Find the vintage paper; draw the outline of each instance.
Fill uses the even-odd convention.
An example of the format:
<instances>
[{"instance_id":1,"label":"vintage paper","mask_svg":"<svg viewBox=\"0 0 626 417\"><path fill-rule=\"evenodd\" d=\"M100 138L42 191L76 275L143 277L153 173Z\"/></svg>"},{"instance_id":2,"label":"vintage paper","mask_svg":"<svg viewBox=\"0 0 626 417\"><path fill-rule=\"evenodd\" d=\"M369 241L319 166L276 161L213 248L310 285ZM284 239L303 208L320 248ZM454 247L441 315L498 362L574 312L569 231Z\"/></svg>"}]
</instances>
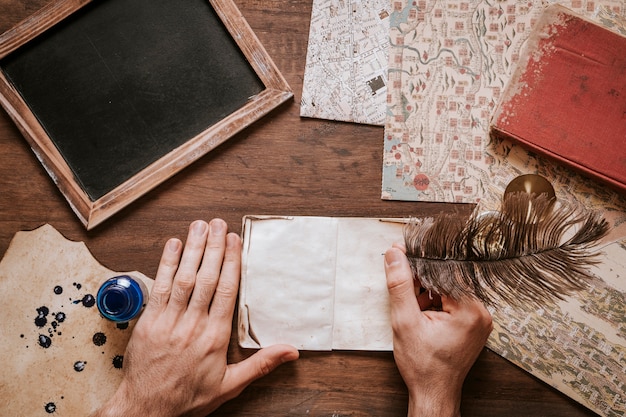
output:
<instances>
[{"instance_id":1,"label":"vintage paper","mask_svg":"<svg viewBox=\"0 0 626 417\"><path fill-rule=\"evenodd\" d=\"M519 175L533 173L542 175L552 182L559 200L581 204L589 209L602 211L612 227L610 237L605 240L600 264L594 270L599 282L592 289L542 309L514 308L503 303L493 310L494 330L487 344L489 348L602 416L623 416L626 412L626 334L626 295L624 270L626 255L626 198L571 170L539 156L509 141L490 139L489 130L492 115L519 59L534 23L548 4L559 3L618 33L625 34L626 2L621 0L581 1L538 1L520 2L509 0L489 3L480 1L459 1L435 2L398 0L391 13L389 73L389 115L385 126L382 199L480 203L486 210L498 208L506 184Z\"/></svg>"},{"instance_id":2,"label":"vintage paper","mask_svg":"<svg viewBox=\"0 0 626 417\"><path fill-rule=\"evenodd\" d=\"M0 400L3 416L87 416L113 395L122 378L123 355L135 321L131 321L128 325L118 325L101 317L96 306L94 298L101 283L110 277L126 274L144 282L149 290L153 281L138 272L122 273L114 272L100 265L82 242L69 242L49 224L31 232L17 232L0 264L0 307L3 319L0 329L0 355L4 358L3 369L0 378Z\"/></svg>"},{"instance_id":3,"label":"vintage paper","mask_svg":"<svg viewBox=\"0 0 626 417\"><path fill-rule=\"evenodd\" d=\"M624 260L626 240L609 244L603 248L602 262L591 269L597 278L588 289L557 303L549 303L539 309L521 306L513 308L503 303L491 309L494 325L494 329L487 343L488 348L602 416L615 417L626 415L626 267Z\"/></svg>"},{"instance_id":4,"label":"vintage paper","mask_svg":"<svg viewBox=\"0 0 626 417\"><path fill-rule=\"evenodd\" d=\"M327 350L338 349L361 350L392 350L392 338L383 254L393 243L402 241L403 222L391 219L316 217L246 216L244 220L244 232L243 263L239 305L239 342L242 347L256 348L278 343L287 343L304 350Z\"/></svg>"},{"instance_id":5,"label":"vintage paper","mask_svg":"<svg viewBox=\"0 0 626 417\"><path fill-rule=\"evenodd\" d=\"M390 19L390 34L388 98L388 116L385 124L382 199L474 203L488 199L497 200L508 183L520 173L538 173L548 177L575 198L588 199L586 190L595 185L581 176L525 151L516 159L507 152L517 146L507 143L501 145L491 140L489 133L491 117L518 62L534 24L548 4L558 3L619 33L624 29L619 23L626 15L626 0L579 1L574 0L554 1L535 0L524 2L509 0L494 2L456 0L437 2L395 0Z\"/></svg>"},{"instance_id":6,"label":"vintage paper","mask_svg":"<svg viewBox=\"0 0 626 417\"><path fill-rule=\"evenodd\" d=\"M300 110L300 116L383 126L385 119L386 107L389 18L390 2L386 0L345 1L341 0L313 0L307 53Z\"/></svg>"}]
</instances>

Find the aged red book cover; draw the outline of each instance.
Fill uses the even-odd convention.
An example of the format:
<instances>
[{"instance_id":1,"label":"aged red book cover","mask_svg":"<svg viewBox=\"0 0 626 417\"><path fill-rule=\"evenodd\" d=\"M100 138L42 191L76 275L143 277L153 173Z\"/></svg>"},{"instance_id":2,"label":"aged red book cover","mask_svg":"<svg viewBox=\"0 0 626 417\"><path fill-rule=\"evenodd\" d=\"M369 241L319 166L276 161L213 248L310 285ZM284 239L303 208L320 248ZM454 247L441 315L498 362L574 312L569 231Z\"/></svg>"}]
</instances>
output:
<instances>
[{"instance_id":1,"label":"aged red book cover","mask_svg":"<svg viewBox=\"0 0 626 417\"><path fill-rule=\"evenodd\" d=\"M612 185L622 192L626 192L626 38L575 14L567 8L557 5L546 8L534 27L517 67L492 118L491 131L493 135L517 140L532 151L551 157L564 164L583 172L588 176Z\"/></svg>"}]
</instances>

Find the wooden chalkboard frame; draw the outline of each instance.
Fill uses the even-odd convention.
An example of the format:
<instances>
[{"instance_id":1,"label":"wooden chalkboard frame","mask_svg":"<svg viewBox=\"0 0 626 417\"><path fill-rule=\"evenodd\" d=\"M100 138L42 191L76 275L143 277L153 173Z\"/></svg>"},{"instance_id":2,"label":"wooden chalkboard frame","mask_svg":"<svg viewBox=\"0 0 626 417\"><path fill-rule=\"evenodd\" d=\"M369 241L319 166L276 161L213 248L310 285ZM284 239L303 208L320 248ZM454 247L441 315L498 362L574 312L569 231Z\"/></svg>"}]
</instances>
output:
<instances>
[{"instance_id":1,"label":"wooden chalkboard frame","mask_svg":"<svg viewBox=\"0 0 626 417\"><path fill-rule=\"evenodd\" d=\"M93 201L76 179L70 167L25 101L4 74L0 70L0 102L28 142L36 155L85 227L90 230L190 164L278 106L293 97L293 92L232 0L208 0L265 88L258 94L252 97L241 107L167 154L109 192ZM0 60L93 1L91 0L61 0L52 2L11 29L0 35Z\"/></svg>"}]
</instances>

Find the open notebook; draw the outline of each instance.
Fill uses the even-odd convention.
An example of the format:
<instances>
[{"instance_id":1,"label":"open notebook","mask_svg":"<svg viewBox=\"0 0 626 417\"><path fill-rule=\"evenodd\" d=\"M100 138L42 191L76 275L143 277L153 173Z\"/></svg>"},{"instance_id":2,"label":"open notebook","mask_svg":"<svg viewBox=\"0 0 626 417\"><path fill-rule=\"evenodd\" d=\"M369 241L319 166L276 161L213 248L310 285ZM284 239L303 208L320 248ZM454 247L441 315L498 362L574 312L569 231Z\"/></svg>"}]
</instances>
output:
<instances>
[{"instance_id":1,"label":"open notebook","mask_svg":"<svg viewBox=\"0 0 626 417\"><path fill-rule=\"evenodd\" d=\"M389 315L389 303L384 270L384 253L392 244L403 240L403 225L402 220L367 218L255 216L246 216L243 220L243 260L239 307L239 342L242 347L257 348L277 343L287 343L304 350L392 350L392 333Z\"/></svg>"}]
</instances>

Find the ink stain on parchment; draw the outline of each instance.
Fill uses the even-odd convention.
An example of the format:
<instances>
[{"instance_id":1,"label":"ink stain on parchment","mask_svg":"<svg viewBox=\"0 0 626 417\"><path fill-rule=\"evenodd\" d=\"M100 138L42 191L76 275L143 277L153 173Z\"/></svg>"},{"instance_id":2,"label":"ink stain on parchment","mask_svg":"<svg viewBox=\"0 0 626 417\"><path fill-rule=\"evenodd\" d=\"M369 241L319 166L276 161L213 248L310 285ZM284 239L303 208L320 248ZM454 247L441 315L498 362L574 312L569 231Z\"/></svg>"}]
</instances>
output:
<instances>
[{"instance_id":1,"label":"ink stain on parchment","mask_svg":"<svg viewBox=\"0 0 626 417\"><path fill-rule=\"evenodd\" d=\"M77 372L81 372L84 370L87 363L86 361L76 361L74 364L74 370Z\"/></svg>"},{"instance_id":2,"label":"ink stain on parchment","mask_svg":"<svg viewBox=\"0 0 626 417\"><path fill-rule=\"evenodd\" d=\"M94 334L92 339L93 343L97 346L101 346L105 344L107 340L107 338L105 334L101 332L98 332Z\"/></svg>"},{"instance_id":3,"label":"ink stain on parchment","mask_svg":"<svg viewBox=\"0 0 626 417\"><path fill-rule=\"evenodd\" d=\"M49 313L49 309L45 306L42 306L36 309L37 315L34 321L35 325L40 328L44 327L47 323L47 317Z\"/></svg>"},{"instance_id":4,"label":"ink stain on parchment","mask_svg":"<svg viewBox=\"0 0 626 417\"><path fill-rule=\"evenodd\" d=\"M0 379L2 395L8 401L0 401L0 416L86 416L97 405L105 402L123 378L123 353L134 323L119 326L103 318L98 312L95 295L100 281L120 273L106 269L98 263L84 245L66 240L48 225L34 232L19 232L11 243L0 264L0 305L4 306L2 331L3 346L7 348ZM141 275L137 275L151 287L152 281ZM103 333L94 339L93 335Z\"/></svg>"},{"instance_id":5,"label":"ink stain on parchment","mask_svg":"<svg viewBox=\"0 0 626 417\"><path fill-rule=\"evenodd\" d=\"M45 404L44 408L47 413L51 414L56 412L56 405L54 402L50 402L46 404Z\"/></svg>"},{"instance_id":6,"label":"ink stain on parchment","mask_svg":"<svg viewBox=\"0 0 626 417\"><path fill-rule=\"evenodd\" d=\"M74 304L81 304L85 307L89 308L94 306L95 304L95 297L91 294L86 294L82 299L73 301Z\"/></svg>"},{"instance_id":7,"label":"ink stain on parchment","mask_svg":"<svg viewBox=\"0 0 626 417\"><path fill-rule=\"evenodd\" d=\"M38 345L47 349L52 345L52 337L55 335L63 335L59 328L60 324L65 322L67 315L62 311L50 313L50 308L46 306L42 306L36 309L37 314L34 320L35 326L39 329L41 329L48 325L49 316L52 316L52 322L51 320L47 329L47 335L39 333L38 338ZM19 337L24 338L23 333Z\"/></svg>"},{"instance_id":8,"label":"ink stain on parchment","mask_svg":"<svg viewBox=\"0 0 626 417\"><path fill-rule=\"evenodd\" d=\"M117 355L113 358L112 363L114 368L118 369L122 369L123 365L123 359L124 359L123 355Z\"/></svg>"},{"instance_id":9,"label":"ink stain on parchment","mask_svg":"<svg viewBox=\"0 0 626 417\"><path fill-rule=\"evenodd\" d=\"M54 335L61 335L60 327L67 319L67 314L63 311L51 312L50 307L43 305L35 309L36 313L34 320L35 326L40 330L47 327L47 334L39 333L38 338L38 345L45 349L51 348ZM76 300L69 299L75 305L81 304L85 307L89 308L95 306L95 297L91 294L87 294ZM97 332L93 335L92 340L95 346L102 346L106 344L107 340L107 336L102 332ZM74 372L82 372L86 370L87 361L83 360L76 360L73 365ZM122 369L123 365L123 355L117 355L112 358L113 369ZM46 413L51 414L56 413L57 407L56 402L49 402L44 405ZM53 287L53 294L60 295L63 293L63 289L59 284ZM128 323L117 323L117 329L124 330L128 328ZM73 286L78 290L82 289L82 284L74 283ZM25 334L20 334L20 338L24 338Z\"/></svg>"},{"instance_id":10,"label":"ink stain on parchment","mask_svg":"<svg viewBox=\"0 0 626 417\"><path fill-rule=\"evenodd\" d=\"M64 312L57 312L52 315L55 317L56 322L61 323L65 322L66 316Z\"/></svg>"},{"instance_id":11,"label":"ink stain on parchment","mask_svg":"<svg viewBox=\"0 0 626 417\"><path fill-rule=\"evenodd\" d=\"M82 299L73 300L72 303L75 304L81 304L85 307L89 308L94 306L96 301L94 296L91 294L87 294L82 297ZM77 290L81 290L82 288L82 284L75 282L72 284L76 289Z\"/></svg>"},{"instance_id":12,"label":"ink stain on parchment","mask_svg":"<svg viewBox=\"0 0 626 417\"><path fill-rule=\"evenodd\" d=\"M50 337L45 335L40 334L38 338L38 344L42 347L47 349L48 348L51 346L52 342Z\"/></svg>"}]
</instances>

